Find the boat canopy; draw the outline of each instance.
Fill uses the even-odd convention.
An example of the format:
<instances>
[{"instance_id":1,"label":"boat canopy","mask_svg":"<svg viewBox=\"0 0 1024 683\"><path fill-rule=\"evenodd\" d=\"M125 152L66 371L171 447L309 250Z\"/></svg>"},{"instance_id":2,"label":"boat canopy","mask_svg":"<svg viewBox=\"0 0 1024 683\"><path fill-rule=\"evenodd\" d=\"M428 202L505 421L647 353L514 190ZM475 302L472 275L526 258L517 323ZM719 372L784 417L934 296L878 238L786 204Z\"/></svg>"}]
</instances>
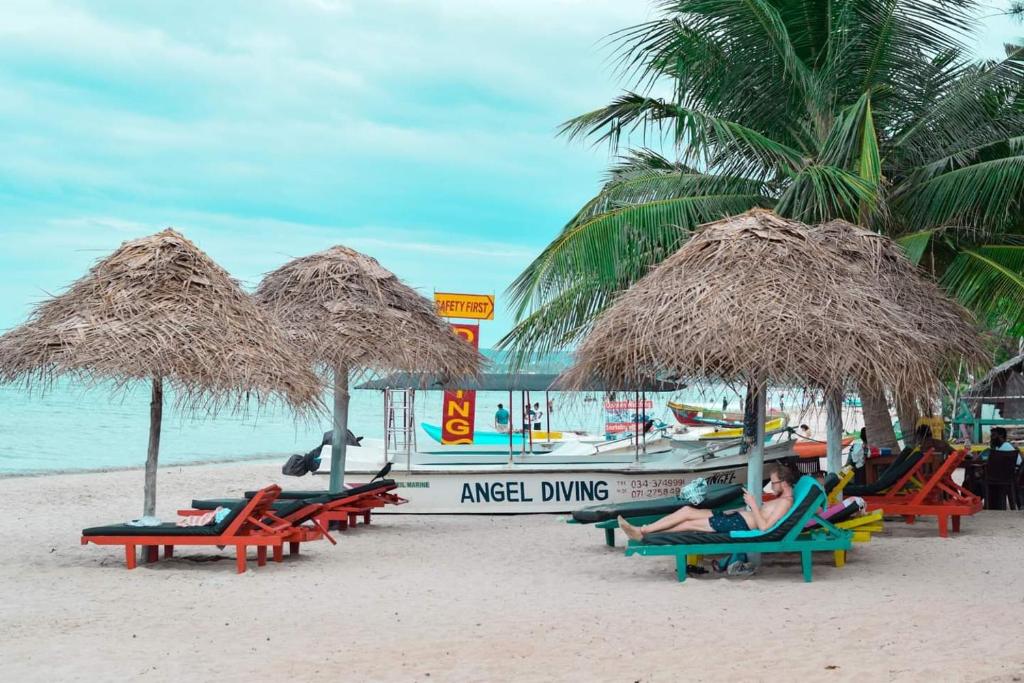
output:
<instances>
[{"instance_id":1,"label":"boat canopy","mask_svg":"<svg viewBox=\"0 0 1024 683\"><path fill-rule=\"evenodd\" d=\"M528 373L519 374L503 373L483 373L474 378L451 380L439 375L424 373L412 373L398 372L357 385L357 389L413 389L446 390L507 391L565 391L558 386L558 381L561 376L556 374ZM686 388L685 384L667 381L650 380L640 386L612 386L605 382L595 380L573 390L578 391L674 392Z\"/></svg>"}]
</instances>

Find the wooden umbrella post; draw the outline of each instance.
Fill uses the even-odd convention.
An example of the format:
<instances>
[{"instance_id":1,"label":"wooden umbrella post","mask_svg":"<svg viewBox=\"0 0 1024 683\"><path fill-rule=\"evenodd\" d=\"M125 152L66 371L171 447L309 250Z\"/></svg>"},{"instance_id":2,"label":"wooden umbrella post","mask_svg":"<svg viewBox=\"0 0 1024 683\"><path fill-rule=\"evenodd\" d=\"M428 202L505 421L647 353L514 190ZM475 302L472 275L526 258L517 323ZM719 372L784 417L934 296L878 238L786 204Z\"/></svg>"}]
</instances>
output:
<instances>
[{"instance_id":1,"label":"wooden umbrella post","mask_svg":"<svg viewBox=\"0 0 1024 683\"><path fill-rule=\"evenodd\" d=\"M155 516L157 468L162 421L163 394L161 377L153 377L152 384L150 411L150 423L149 440L144 479L144 516L151 517ZM139 550L139 561L145 563L155 556L155 548L152 552L149 546L141 546Z\"/></svg>"},{"instance_id":2,"label":"wooden umbrella post","mask_svg":"<svg viewBox=\"0 0 1024 683\"><path fill-rule=\"evenodd\" d=\"M837 474L842 466L842 405L843 395L841 391L833 389L827 391L825 398L826 404L827 434L826 438L827 472Z\"/></svg>"},{"instance_id":3,"label":"wooden umbrella post","mask_svg":"<svg viewBox=\"0 0 1024 683\"><path fill-rule=\"evenodd\" d=\"M162 409L163 401L162 378L154 377L152 381L152 387L150 409L150 427L147 458L145 468L144 497L144 516L155 516L157 468L162 421Z\"/></svg>"},{"instance_id":4,"label":"wooden umbrella post","mask_svg":"<svg viewBox=\"0 0 1024 683\"><path fill-rule=\"evenodd\" d=\"M349 400L348 371L347 367L339 366L334 368L334 395L333 428L331 451L331 464L329 490L333 493L341 492L344 483L344 474L347 446L347 427Z\"/></svg>"},{"instance_id":5,"label":"wooden umbrella post","mask_svg":"<svg viewBox=\"0 0 1024 683\"><path fill-rule=\"evenodd\" d=\"M748 455L748 468L747 489L754 497L759 506L762 502L763 477L766 406L766 387L763 383L751 384L756 388L754 398L756 423L754 433L754 441Z\"/></svg>"}]
</instances>

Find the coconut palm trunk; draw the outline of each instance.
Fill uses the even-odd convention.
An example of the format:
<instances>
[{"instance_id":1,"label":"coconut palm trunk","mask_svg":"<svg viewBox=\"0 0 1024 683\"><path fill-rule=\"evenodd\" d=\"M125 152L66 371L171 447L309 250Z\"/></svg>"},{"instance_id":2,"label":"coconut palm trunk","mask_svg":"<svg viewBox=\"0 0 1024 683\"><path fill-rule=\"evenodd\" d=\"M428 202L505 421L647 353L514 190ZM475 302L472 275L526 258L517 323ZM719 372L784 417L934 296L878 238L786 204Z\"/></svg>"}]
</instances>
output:
<instances>
[{"instance_id":1,"label":"coconut palm trunk","mask_svg":"<svg viewBox=\"0 0 1024 683\"><path fill-rule=\"evenodd\" d=\"M334 393L333 430L331 448L331 464L329 490L333 493L339 492L343 489L347 446L347 429L349 402L348 368L341 366L334 368Z\"/></svg>"},{"instance_id":2,"label":"coconut palm trunk","mask_svg":"<svg viewBox=\"0 0 1024 683\"><path fill-rule=\"evenodd\" d=\"M144 516L155 516L157 467L162 421L163 393L161 377L154 377L152 381L152 387L150 409L150 426L147 458L145 468L144 495Z\"/></svg>"},{"instance_id":3,"label":"coconut palm trunk","mask_svg":"<svg viewBox=\"0 0 1024 683\"><path fill-rule=\"evenodd\" d=\"M861 398L864 423L868 438L870 444L883 448L898 449L898 444L893 427L888 405L884 390L862 385L858 387L858 392Z\"/></svg>"},{"instance_id":4,"label":"coconut palm trunk","mask_svg":"<svg viewBox=\"0 0 1024 683\"><path fill-rule=\"evenodd\" d=\"M918 422L921 417L921 413L916 401L910 398L904 397L897 397L896 401L897 413L900 423L903 441L905 446L916 445L917 441L916 431Z\"/></svg>"}]
</instances>

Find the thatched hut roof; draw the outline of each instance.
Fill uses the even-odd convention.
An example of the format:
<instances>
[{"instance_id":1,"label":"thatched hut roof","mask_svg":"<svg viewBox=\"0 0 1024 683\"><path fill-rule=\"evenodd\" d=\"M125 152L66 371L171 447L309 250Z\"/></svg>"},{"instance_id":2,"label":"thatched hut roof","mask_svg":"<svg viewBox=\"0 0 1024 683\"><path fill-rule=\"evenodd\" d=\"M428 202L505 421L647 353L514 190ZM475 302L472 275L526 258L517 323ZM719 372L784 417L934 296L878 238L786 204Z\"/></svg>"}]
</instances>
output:
<instances>
[{"instance_id":1,"label":"thatched hut roof","mask_svg":"<svg viewBox=\"0 0 1024 683\"><path fill-rule=\"evenodd\" d=\"M852 382L877 383L908 395L925 395L937 390L939 369L950 349L926 334L932 319L900 305L856 269L823 233L757 208L745 214L706 225L681 248L630 288L602 315L578 351L572 377L596 376L614 380L668 377L698 382L708 379L845 390ZM968 345L960 351L972 353L976 347Z\"/></svg>"},{"instance_id":2,"label":"thatched hut roof","mask_svg":"<svg viewBox=\"0 0 1024 683\"><path fill-rule=\"evenodd\" d=\"M256 300L280 321L291 338L311 360L333 368L347 368L354 371L386 371L429 372L458 378L475 374L483 358L473 347L461 340L437 314L433 303L402 282L372 258L344 246L335 246L324 251L292 260L266 276L256 291Z\"/></svg>"},{"instance_id":3,"label":"thatched hut roof","mask_svg":"<svg viewBox=\"0 0 1024 683\"><path fill-rule=\"evenodd\" d=\"M118 389L135 380L163 379L172 386L179 404L187 409L214 410L225 404L243 404L251 397L261 401L276 393L295 409L310 408L319 402L320 383L312 372L294 363L295 351L271 317L265 314L223 269L185 237L169 228L155 235L123 243L113 254L97 262L84 277L72 284L65 292L40 303L26 323L0 336L0 381L50 384L58 375L68 374L87 381L112 380Z\"/></svg>"},{"instance_id":4,"label":"thatched hut roof","mask_svg":"<svg viewBox=\"0 0 1024 683\"><path fill-rule=\"evenodd\" d=\"M970 367L986 365L991 361L975 326L973 316L963 307L945 294L936 282L923 273L910 262L900 247L887 237L843 220L833 220L814 228L831 246L839 251L844 259L860 276L882 288L884 295L925 323L918 335L931 339L938 347L937 352L943 355L948 369L954 369L962 358Z\"/></svg>"}]
</instances>

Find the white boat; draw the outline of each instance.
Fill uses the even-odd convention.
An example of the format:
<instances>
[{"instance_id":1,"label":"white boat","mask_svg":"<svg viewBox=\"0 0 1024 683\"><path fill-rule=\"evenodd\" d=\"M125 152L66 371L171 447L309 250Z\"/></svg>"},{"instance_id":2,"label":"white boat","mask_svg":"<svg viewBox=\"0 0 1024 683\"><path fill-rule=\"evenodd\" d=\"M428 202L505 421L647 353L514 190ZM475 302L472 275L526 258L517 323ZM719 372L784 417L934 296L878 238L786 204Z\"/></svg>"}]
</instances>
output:
<instances>
[{"instance_id":1,"label":"white boat","mask_svg":"<svg viewBox=\"0 0 1024 683\"><path fill-rule=\"evenodd\" d=\"M676 450L666 430L653 430L638 440L629 433L614 439L586 438L564 442L552 449L529 452L513 449L499 452L490 447L429 445L426 452L414 448L416 424L411 397L394 395L415 391L410 387L455 388L411 380L404 374L401 379L389 378L362 386L385 390L386 439L364 439L361 446L347 448L345 475L347 481L366 481L387 464L392 465L388 477L396 481L399 495L409 500L408 505L383 507L379 512L402 514L467 514L562 513L594 503L633 501L674 495L688 482L700 476L713 483L746 482L746 455L740 455L740 442L718 443L699 451ZM552 376L516 376L516 390L542 392L551 386ZM792 443L787 440L765 447L765 462L792 456ZM330 446L323 447L319 474L329 474ZM486 374L479 382L488 382Z\"/></svg>"}]
</instances>

